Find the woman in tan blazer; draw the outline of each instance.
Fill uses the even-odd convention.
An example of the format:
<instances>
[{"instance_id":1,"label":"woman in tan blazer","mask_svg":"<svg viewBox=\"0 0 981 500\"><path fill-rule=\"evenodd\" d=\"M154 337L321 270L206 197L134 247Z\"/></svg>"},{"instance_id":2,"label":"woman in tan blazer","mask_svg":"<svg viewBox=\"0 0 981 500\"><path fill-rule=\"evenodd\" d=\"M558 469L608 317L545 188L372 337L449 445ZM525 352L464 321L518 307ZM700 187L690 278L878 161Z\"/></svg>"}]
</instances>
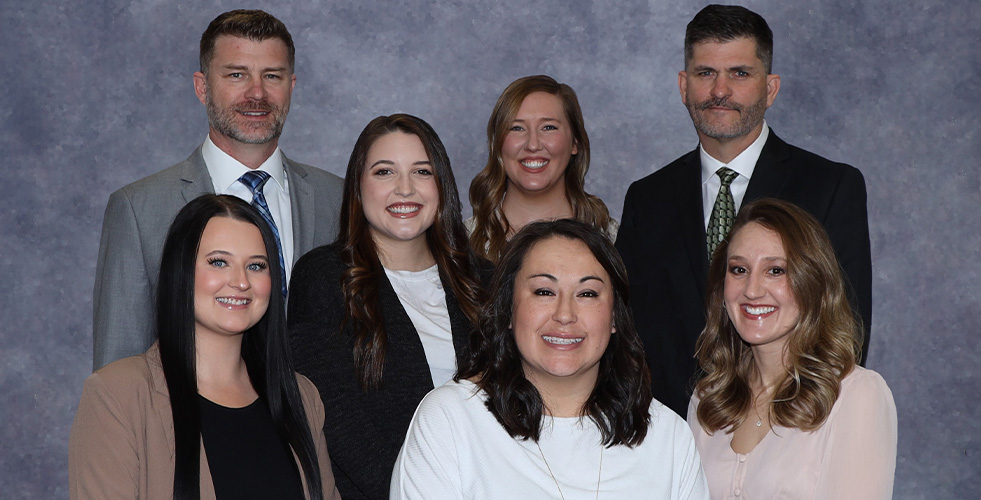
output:
<instances>
[{"instance_id":1,"label":"woman in tan blazer","mask_svg":"<svg viewBox=\"0 0 981 500\"><path fill-rule=\"evenodd\" d=\"M259 212L237 197L206 195L193 200L180 211L170 229L163 250L155 318L158 341L144 354L120 360L101 369L87 378L70 436L69 457L70 498L75 499L182 499L255 498L338 499L323 434L324 408L311 381L293 372L285 343L285 318L276 235Z\"/></svg>"}]
</instances>

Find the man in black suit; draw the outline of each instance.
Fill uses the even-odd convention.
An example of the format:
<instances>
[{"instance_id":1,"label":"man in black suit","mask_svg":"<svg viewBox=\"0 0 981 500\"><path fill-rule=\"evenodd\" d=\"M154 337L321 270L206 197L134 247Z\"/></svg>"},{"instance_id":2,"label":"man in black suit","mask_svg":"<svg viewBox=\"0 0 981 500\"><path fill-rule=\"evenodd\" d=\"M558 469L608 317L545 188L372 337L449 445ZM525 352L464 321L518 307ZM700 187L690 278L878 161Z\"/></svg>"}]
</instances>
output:
<instances>
[{"instance_id":1,"label":"man in black suit","mask_svg":"<svg viewBox=\"0 0 981 500\"><path fill-rule=\"evenodd\" d=\"M699 147L645 178L633 183L627 191L617 243L629 274L634 317L651 365L655 398L685 417L698 366L694 358L696 341L705 324L704 300L710 247L706 242L710 216L725 182L735 208L760 197L775 197L791 201L813 214L826 228L850 285L851 301L862 320L865 332L863 361L871 325L871 261L865 185L861 172L848 165L834 162L785 143L765 124L764 114L779 92L780 76L771 73L773 35L764 18L742 7L710 5L699 12L687 26L685 41L685 68L678 76L679 90L699 136Z\"/></svg>"}]
</instances>

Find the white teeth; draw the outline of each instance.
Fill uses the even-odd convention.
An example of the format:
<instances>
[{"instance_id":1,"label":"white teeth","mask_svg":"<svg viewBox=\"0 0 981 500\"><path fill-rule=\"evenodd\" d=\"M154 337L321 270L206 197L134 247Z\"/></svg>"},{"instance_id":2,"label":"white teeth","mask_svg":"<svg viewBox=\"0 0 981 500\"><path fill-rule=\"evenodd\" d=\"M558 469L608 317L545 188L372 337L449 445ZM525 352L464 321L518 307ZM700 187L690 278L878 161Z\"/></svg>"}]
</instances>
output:
<instances>
[{"instance_id":1,"label":"white teeth","mask_svg":"<svg viewBox=\"0 0 981 500\"><path fill-rule=\"evenodd\" d=\"M413 213L419 211L420 207L415 205L398 205L394 206L387 207L387 210L392 213L398 214L402 214Z\"/></svg>"},{"instance_id":2,"label":"white teeth","mask_svg":"<svg viewBox=\"0 0 981 500\"><path fill-rule=\"evenodd\" d=\"M244 305L249 303L249 299L237 299L222 297L216 298L216 300L220 303L231 305Z\"/></svg>"},{"instance_id":3,"label":"white teeth","mask_svg":"<svg viewBox=\"0 0 981 500\"><path fill-rule=\"evenodd\" d=\"M527 168L535 169L539 169L545 166L549 162L546 160L540 160L536 161L529 161L521 162L521 164Z\"/></svg>"},{"instance_id":4,"label":"white teeth","mask_svg":"<svg viewBox=\"0 0 981 500\"><path fill-rule=\"evenodd\" d=\"M767 314L777 309L771 306L763 306L759 307L745 306L745 311L752 315L760 315Z\"/></svg>"},{"instance_id":5,"label":"white teeth","mask_svg":"<svg viewBox=\"0 0 981 500\"><path fill-rule=\"evenodd\" d=\"M263 116L267 114L266 112L243 112L241 113L247 116Z\"/></svg>"},{"instance_id":6,"label":"white teeth","mask_svg":"<svg viewBox=\"0 0 981 500\"><path fill-rule=\"evenodd\" d=\"M566 338L550 336L543 336L544 340L549 343L561 345L568 345L580 343L585 338Z\"/></svg>"}]
</instances>

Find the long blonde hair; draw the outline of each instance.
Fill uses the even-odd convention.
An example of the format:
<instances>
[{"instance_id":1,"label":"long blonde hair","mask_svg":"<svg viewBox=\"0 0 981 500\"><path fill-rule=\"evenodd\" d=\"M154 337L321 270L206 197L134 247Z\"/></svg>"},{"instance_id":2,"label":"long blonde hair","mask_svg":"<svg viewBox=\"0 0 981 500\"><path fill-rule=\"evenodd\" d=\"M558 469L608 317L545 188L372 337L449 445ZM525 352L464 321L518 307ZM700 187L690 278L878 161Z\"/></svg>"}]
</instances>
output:
<instances>
[{"instance_id":1,"label":"long blonde hair","mask_svg":"<svg viewBox=\"0 0 981 500\"><path fill-rule=\"evenodd\" d=\"M861 354L862 328L847 299L844 277L828 237L820 223L807 212L788 202L765 197L748 204L739 212L730 232L713 256L708 273L707 323L697 342L696 356L704 374L695 389L700 401L696 415L702 427L710 433L720 429L731 429L742 423L753 403L753 395L748 381L754 366L752 350L733 327L724 306L724 285L728 264L728 246L735 235L749 223L756 223L778 234L787 256L787 275L793 296L800 311L800 317L787 342L787 372L770 401L770 421L780 426L797 428L807 431L816 429L824 423L839 395L841 381L853 368Z\"/></svg>"},{"instance_id":2,"label":"long blonde hair","mask_svg":"<svg viewBox=\"0 0 981 500\"><path fill-rule=\"evenodd\" d=\"M609 211L601 199L584 191L584 179L589 167L590 152L589 141L576 92L570 86L557 82L546 74L521 78L511 83L500 96L492 112L487 124L488 158L484 169L476 175L471 184L469 193L475 221L474 229L470 236L471 246L477 254L493 262L497 262L507 241L507 235L512 227L500 208L507 188L507 180L502 153L503 144L521 105L527 96L535 92L544 92L560 97L579 153L572 156L565 172L565 184L566 196L573 210L574 218L605 232L610 223Z\"/></svg>"}]
</instances>

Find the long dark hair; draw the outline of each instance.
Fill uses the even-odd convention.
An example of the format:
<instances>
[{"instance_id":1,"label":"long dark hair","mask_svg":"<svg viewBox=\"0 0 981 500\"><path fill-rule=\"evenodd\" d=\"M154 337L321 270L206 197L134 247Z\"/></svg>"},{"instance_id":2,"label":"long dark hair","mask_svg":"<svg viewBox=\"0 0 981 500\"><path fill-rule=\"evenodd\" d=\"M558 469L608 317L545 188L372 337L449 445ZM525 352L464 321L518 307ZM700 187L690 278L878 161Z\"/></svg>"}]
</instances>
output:
<instances>
[{"instance_id":1,"label":"long dark hair","mask_svg":"<svg viewBox=\"0 0 981 500\"><path fill-rule=\"evenodd\" d=\"M369 122L359 137L350 158L346 174L338 239L343 244L342 255L347 268L341 277L346 306L343 324L353 323L355 335L354 359L359 382L364 390L379 386L382 379L387 340L378 297L379 283L385 276L363 207L361 188L369 148L381 137L390 133L401 132L419 137L433 168L435 181L439 192L439 205L432 225L426 232L426 242L437 264L441 281L449 283L462 311L472 324L476 324L483 295L477 272L477 258L470 248L461 215L461 206L448 155L436 132L423 119L407 114L396 114L389 116L380 116Z\"/></svg>"},{"instance_id":2,"label":"long dark hair","mask_svg":"<svg viewBox=\"0 0 981 500\"><path fill-rule=\"evenodd\" d=\"M174 422L175 452L174 498L178 500L200 499L200 412L196 379L194 291L196 258L202 235L209 221L215 217L225 217L252 224L260 230L267 255L276 256L278 251L272 231L258 212L241 199L232 196L207 194L192 200L177 215L169 230L164 246L157 289L155 323L163 371L166 379ZM282 441L289 444L298 457L311 498L322 498L322 485L316 452L285 341L285 309L282 295L274 290L270 295L268 309L260 321L243 333L242 354L252 386L266 404ZM272 283L280 283L282 271L276 258L271 257L269 269Z\"/></svg>"},{"instance_id":3,"label":"long dark hair","mask_svg":"<svg viewBox=\"0 0 981 500\"><path fill-rule=\"evenodd\" d=\"M753 369L753 352L734 327L725 309L724 300L725 279L728 266L728 248L733 238L750 223L755 223L779 235L786 256L788 281L801 315L790 334L786 357L788 364L783 380L778 384L769 408L770 420L781 426L811 431L824 423L839 395L841 381L854 367L861 352L862 328L848 301L844 275L835 256L830 240L820 223L806 211L788 202L772 198L762 198L749 203L740 210L728 235L714 253L708 275L706 326L697 341L696 355L704 374L695 387L700 400L697 415L701 425L709 434L720 429L731 429L741 424L754 401L749 382Z\"/></svg>"},{"instance_id":4,"label":"long dark hair","mask_svg":"<svg viewBox=\"0 0 981 500\"><path fill-rule=\"evenodd\" d=\"M469 193L475 221L474 231L470 236L471 245L480 256L494 262L499 259L507 242L506 236L511 229L510 223L500 209L507 187L507 179L502 152L505 139L522 104L529 95L536 92L544 92L558 97L561 101L578 153L571 157L564 173L565 194L572 208L575 218L603 230L610 226L609 210L600 198L585 192L584 181L590 165L590 145L577 95L569 85L561 83L546 75L535 75L521 78L511 83L499 97L488 121L487 130L488 158L484 168L475 177L471 183Z\"/></svg>"},{"instance_id":5,"label":"long dark hair","mask_svg":"<svg viewBox=\"0 0 981 500\"><path fill-rule=\"evenodd\" d=\"M538 242L554 237L583 242L610 277L614 295L613 320L616 330L599 362L599 372L595 387L584 405L582 415L590 417L601 430L604 445L638 446L645 438L650 421L651 381L644 350L636 331L628 305L628 283L625 268L615 248L599 230L587 224L571 219L540 221L525 226L510 242L495 271L490 291L490 301L482 312L479 324L480 336L473 337L472 356L458 373L456 379L472 379L489 396L485 405L512 437L538 441L540 434L543 412L543 400L538 390L525 376L519 351L510 325L513 313L515 279L529 250Z\"/></svg>"}]
</instances>

